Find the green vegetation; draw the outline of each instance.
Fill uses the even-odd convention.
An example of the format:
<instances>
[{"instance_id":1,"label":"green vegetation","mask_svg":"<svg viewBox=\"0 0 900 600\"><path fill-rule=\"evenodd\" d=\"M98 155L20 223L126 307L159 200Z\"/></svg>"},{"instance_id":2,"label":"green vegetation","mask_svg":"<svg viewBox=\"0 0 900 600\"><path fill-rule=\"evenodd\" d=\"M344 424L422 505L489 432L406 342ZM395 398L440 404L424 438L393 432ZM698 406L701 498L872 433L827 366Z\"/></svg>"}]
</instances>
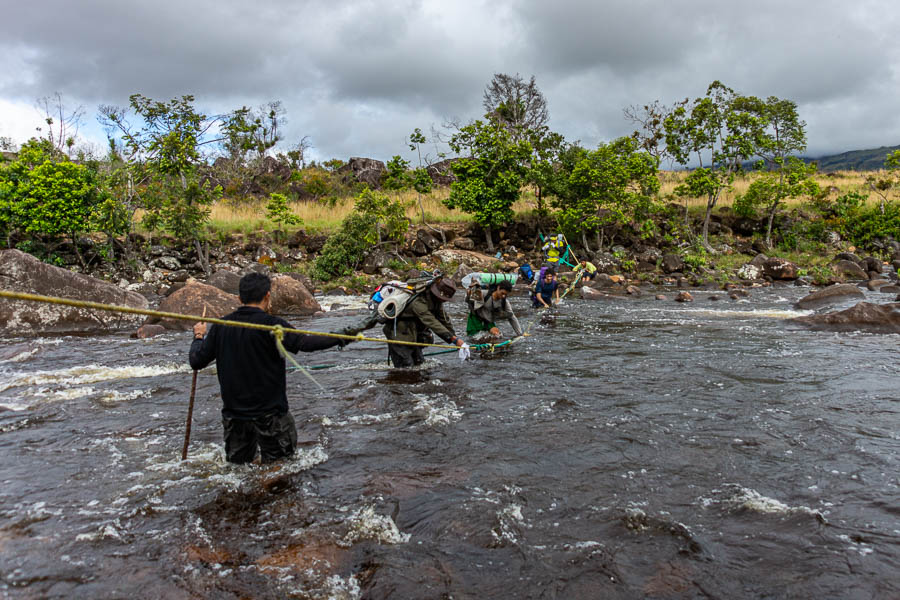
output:
<instances>
[{"instance_id":1,"label":"green vegetation","mask_svg":"<svg viewBox=\"0 0 900 600\"><path fill-rule=\"evenodd\" d=\"M381 193L365 189L357 198L353 213L347 216L342 223L339 230L330 236L315 262L314 271L315 277L322 280L328 280L338 276L348 276L355 270L369 249L386 244L395 243L401 240L408 227L403 208L398 202Z\"/></svg>"},{"instance_id":2,"label":"green vegetation","mask_svg":"<svg viewBox=\"0 0 900 600\"><path fill-rule=\"evenodd\" d=\"M320 280L349 276L371 250L398 244L411 222L474 222L484 230L486 246L494 252L493 235L518 217L542 233L564 231L580 253L604 252L615 245L633 249L643 245L681 254L690 270L729 269L755 252L801 256L812 277L828 277L827 269L814 258L843 243L889 258L888 243L900 233L900 150L881 154L882 170L865 174L822 174L798 156L806 148L805 126L793 101L742 95L715 80L701 97L667 106L657 100L625 113L640 128L632 135L586 148L549 130L546 100L533 79L497 73L484 91L484 118L434 134L457 154L449 168L456 179L448 188L434 186L423 151L429 141L419 128L409 135L406 146L419 158L415 163L398 154L389 160L382 175L363 185L342 160L309 161L309 140L284 145L284 110L279 101L209 117L197 108L191 95L160 102L135 93L126 107L100 106L100 120L108 128L109 152L101 157L79 153L61 104L58 119L47 117L43 137L24 142L17 154L0 159L0 234L7 247L25 248L54 262L74 251L83 269L96 260L135 262L132 233L171 236L171 244L186 245L208 271L210 240L224 242L231 233L275 232L275 244L287 244L288 235L301 226L309 233L333 233L309 272ZM618 252L618 266L628 272L657 258ZM687 167L679 172L659 172L664 157ZM12 140L0 140L2 148L15 148Z\"/></svg>"}]
</instances>

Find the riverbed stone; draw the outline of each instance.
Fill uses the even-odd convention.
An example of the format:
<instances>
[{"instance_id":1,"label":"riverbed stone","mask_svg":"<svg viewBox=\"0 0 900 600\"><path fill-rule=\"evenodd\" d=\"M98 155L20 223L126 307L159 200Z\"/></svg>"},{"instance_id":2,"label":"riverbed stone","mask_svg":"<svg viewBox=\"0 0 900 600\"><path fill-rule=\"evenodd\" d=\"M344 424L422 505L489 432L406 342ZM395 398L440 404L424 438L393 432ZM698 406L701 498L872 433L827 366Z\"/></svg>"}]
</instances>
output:
<instances>
[{"instance_id":1,"label":"riverbed stone","mask_svg":"<svg viewBox=\"0 0 900 600\"><path fill-rule=\"evenodd\" d=\"M199 316L203 315L204 308L208 317L221 318L237 309L240 304L238 297L191 278L184 287L164 299L159 306L159 311ZM189 331L195 323L189 320L173 319L161 319L157 317L149 317L146 324L159 324L169 330Z\"/></svg>"},{"instance_id":2,"label":"riverbed stone","mask_svg":"<svg viewBox=\"0 0 900 600\"><path fill-rule=\"evenodd\" d=\"M432 255L445 264L451 263L464 264L475 270L489 270L492 264L498 261L492 256L472 251L457 249L444 248L434 252Z\"/></svg>"},{"instance_id":3,"label":"riverbed stone","mask_svg":"<svg viewBox=\"0 0 900 600\"><path fill-rule=\"evenodd\" d=\"M685 291L680 291L673 300L684 303L685 302L693 302L693 296L689 292Z\"/></svg>"},{"instance_id":4,"label":"riverbed stone","mask_svg":"<svg viewBox=\"0 0 900 600\"><path fill-rule=\"evenodd\" d=\"M775 257L767 259L763 265L763 274L775 280L795 280L799 275L799 266L785 259Z\"/></svg>"},{"instance_id":5,"label":"riverbed stone","mask_svg":"<svg viewBox=\"0 0 900 600\"><path fill-rule=\"evenodd\" d=\"M278 275L272 278L271 299L271 306L270 311L274 314L307 315L311 315L323 309L308 290L300 281L286 275Z\"/></svg>"},{"instance_id":6,"label":"riverbed stone","mask_svg":"<svg viewBox=\"0 0 900 600\"><path fill-rule=\"evenodd\" d=\"M751 263L747 263L738 269L737 274L738 277L743 280L757 280L762 278L763 272L761 267Z\"/></svg>"},{"instance_id":7,"label":"riverbed stone","mask_svg":"<svg viewBox=\"0 0 900 600\"><path fill-rule=\"evenodd\" d=\"M582 286L581 291L582 299L587 300L600 300L611 299L615 297L611 295L597 290L587 286Z\"/></svg>"},{"instance_id":8,"label":"riverbed stone","mask_svg":"<svg viewBox=\"0 0 900 600\"><path fill-rule=\"evenodd\" d=\"M838 260L831 266L836 275L844 279L853 280L867 280L868 276L867 272L861 268L857 262L846 260Z\"/></svg>"},{"instance_id":9,"label":"riverbed stone","mask_svg":"<svg viewBox=\"0 0 900 600\"><path fill-rule=\"evenodd\" d=\"M73 272L47 264L30 255L14 249L0 251L0 287L6 290L146 309L149 303L144 296L90 276ZM146 317L139 315L101 311L42 303L0 299L0 332L12 335L34 335L52 333L99 333L138 326Z\"/></svg>"},{"instance_id":10,"label":"riverbed stone","mask_svg":"<svg viewBox=\"0 0 900 600\"><path fill-rule=\"evenodd\" d=\"M865 283L867 288L871 291L878 291L882 287L890 285L891 282L889 280L881 279L872 279Z\"/></svg>"},{"instance_id":11,"label":"riverbed stone","mask_svg":"<svg viewBox=\"0 0 900 600\"><path fill-rule=\"evenodd\" d=\"M241 276L234 272L224 269L219 269L208 279L207 283L227 293L235 295L239 295L239 284Z\"/></svg>"},{"instance_id":12,"label":"riverbed stone","mask_svg":"<svg viewBox=\"0 0 900 600\"><path fill-rule=\"evenodd\" d=\"M860 298L864 297L864 293L856 286L851 284L835 284L812 293L802 298L795 304L796 308L806 310L815 309L820 307L839 303L852 298Z\"/></svg>"},{"instance_id":13,"label":"riverbed stone","mask_svg":"<svg viewBox=\"0 0 900 600\"><path fill-rule=\"evenodd\" d=\"M663 255L661 265L663 271L668 274L679 272L683 272L685 265L682 255L671 253L667 254Z\"/></svg>"},{"instance_id":14,"label":"riverbed stone","mask_svg":"<svg viewBox=\"0 0 900 600\"><path fill-rule=\"evenodd\" d=\"M838 331L866 331L872 333L900 333L900 303L876 304L865 302L860 302L854 306L841 311L796 318L791 320L817 330Z\"/></svg>"},{"instance_id":15,"label":"riverbed stone","mask_svg":"<svg viewBox=\"0 0 900 600\"><path fill-rule=\"evenodd\" d=\"M142 339L146 339L166 333L168 330L160 324L143 324L132 336L133 338Z\"/></svg>"}]
</instances>

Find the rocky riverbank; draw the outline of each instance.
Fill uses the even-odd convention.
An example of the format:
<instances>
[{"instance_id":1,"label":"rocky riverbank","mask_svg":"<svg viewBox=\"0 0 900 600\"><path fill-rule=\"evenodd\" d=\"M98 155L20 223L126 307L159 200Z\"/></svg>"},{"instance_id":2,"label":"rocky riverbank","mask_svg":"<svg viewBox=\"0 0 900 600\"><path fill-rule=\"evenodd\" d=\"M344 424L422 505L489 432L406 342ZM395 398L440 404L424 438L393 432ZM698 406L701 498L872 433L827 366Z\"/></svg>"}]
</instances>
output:
<instances>
[{"instance_id":1,"label":"rocky riverbank","mask_svg":"<svg viewBox=\"0 0 900 600\"><path fill-rule=\"evenodd\" d=\"M415 277L422 270L440 269L458 282L471 271L515 272L523 262L538 267L543 261L540 231L547 231L547 224L533 219L521 219L493 233L493 250L487 250L484 230L472 223L412 227L403 242L392 250L374 249L363 260L352 277L330 282L314 281L306 273L328 238L324 235L309 235L301 230L290 235L263 232L246 235L222 235L209 251L210 270L204 270L193 248L167 239L148 239L135 234L119 243L116 261L100 260L100 243L86 238L80 241L83 256L89 261L89 269L80 269L76 255L63 245L54 255L57 268L14 249L0 252L0 278L3 288L200 315L204 307L212 317L226 314L237 302L237 281L250 270L273 274L273 308L277 313L296 316L313 315L323 310L316 297L366 294L382 281ZM806 265L766 255L758 240L738 235L743 221L718 219L716 228L731 244L722 244L720 253L695 261L681 248L667 245L663 238L638 239L622 235L621 244L584 257L597 266L599 275L579 290L583 299L598 300L612 297L652 295L663 301L740 300L752 295L753 288L774 285L805 285L817 290L801 308L818 309L832 305L835 298L844 301L863 288L881 293L887 301L900 299L897 272L900 267L900 243L888 240L877 256L856 254L837 243L826 269L815 270ZM139 325L144 321L135 317L99 317L92 311L69 309L14 310L4 301L0 306L0 325L7 333L22 334L105 331ZM150 320L139 335L147 335L162 329L187 329L188 322ZM562 282L571 282L574 276L562 268ZM517 294L528 294L527 285L516 285Z\"/></svg>"}]
</instances>

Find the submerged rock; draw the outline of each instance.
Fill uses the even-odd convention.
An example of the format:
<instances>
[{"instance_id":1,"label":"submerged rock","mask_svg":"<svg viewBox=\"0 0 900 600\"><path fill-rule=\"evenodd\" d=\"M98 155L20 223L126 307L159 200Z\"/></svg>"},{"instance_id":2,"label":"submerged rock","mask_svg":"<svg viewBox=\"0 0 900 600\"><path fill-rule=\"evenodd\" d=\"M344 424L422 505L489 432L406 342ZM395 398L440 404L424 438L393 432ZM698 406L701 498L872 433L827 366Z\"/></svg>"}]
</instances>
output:
<instances>
[{"instance_id":1,"label":"submerged rock","mask_svg":"<svg viewBox=\"0 0 900 600\"><path fill-rule=\"evenodd\" d=\"M814 292L800 299L795 305L797 308L807 310L833 304L837 304L850 298L864 297L864 294L857 286L849 284L836 284Z\"/></svg>"},{"instance_id":2,"label":"submerged rock","mask_svg":"<svg viewBox=\"0 0 900 600\"><path fill-rule=\"evenodd\" d=\"M142 295L122 289L114 284L47 264L30 255L18 250L2 250L0 254L0 288L11 291L21 292L144 309L148 308L148 301ZM0 328L5 334L30 335L53 333L97 333L135 327L146 318L142 315L110 312L43 303L0 299Z\"/></svg>"},{"instance_id":3,"label":"submerged rock","mask_svg":"<svg viewBox=\"0 0 900 600\"><path fill-rule=\"evenodd\" d=\"M861 302L850 308L841 311L796 318L791 321L819 330L840 331L865 331L873 333L900 333L900 303L876 304L865 302Z\"/></svg>"}]
</instances>

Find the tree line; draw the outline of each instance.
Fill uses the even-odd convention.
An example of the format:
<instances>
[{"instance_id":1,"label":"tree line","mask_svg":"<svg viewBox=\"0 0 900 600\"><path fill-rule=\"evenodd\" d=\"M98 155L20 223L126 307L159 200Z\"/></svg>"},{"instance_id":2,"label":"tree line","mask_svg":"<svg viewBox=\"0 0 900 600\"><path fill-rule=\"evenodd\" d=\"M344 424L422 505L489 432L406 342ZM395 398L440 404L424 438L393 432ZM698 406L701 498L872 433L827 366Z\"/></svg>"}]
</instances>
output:
<instances>
[{"instance_id":1,"label":"tree line","mask_svg":"<svg viewBox=\"0 0 900 600\"><path fill-rule=\"evenodd\" d=\"M453 180L445 205L468 213L484 229L486 246L493 251L493 231L513 220L513 205L526 187L533 190L539 215L548 217L589 252L602 250L623 227L645 238L659 233L659 214L672 208L660 195L660 167L667 159L689 171L674 193L676 198L706 200L701 226L694 239L686 203L679 231L708 252L716 252L709 240L709 220L719 200L752 161L757 174L747 192L736 198L734 209L744 215L762 216L766 222L765 243L771 246L776 213L792 198L822 196L814 179L815 166L799 159L806 146L806 127L795 102L771 96L764 98L740 94L717 80L703 94L667 105L657 101L623 111L636 128L632 134L590 148L550 130L548 104L533 78L497 73L483 92L484 117L432 132L433 141L444 142L452 153ZM346 243L330 243L319 272L326 277L353 266L371 245L398 239L404 233L402 210L383 194L344 182L335 174L343 163L336 159L320 164L306 161L309 138L279 152L286 112L279 101L254 109L244 107L222 115L205 115L196 108L193 95L161 102L135 93L126 107L100 105L98 117L109 135L106 156L73 155L72 115L66 115L57 96L58 111L46 104L46 132L23 144L14 159L0 163L0 233L8 246L38 236L73 240L91 231L106 234L108 258L115 258L115 241L133 231L138 223L146 230L169 234L193 246L201 263L208 270L208 222L212 204L225 196L233 200L262 194L268 198L267 214L279 226L298 224L286 201L300 190L315 201L333 201L338 195L357 194L357 218L348 217L337 237ZM408 137L408 148L419 157L416 165L398 155L389 160L380 184L386 190L415 189L422 222L427 218L420 198L431 191L425 135L418 128ZM898 208L888 195L900 184L900 151L887 156L886 170L869 178L870 189L881 197L879 210L883 223L873 225L875 231L889 230ZM300 187L278 188L265 178L278 169L287 174L286 180ZM867 209L858 199L844 199L842 206L854 206L853 219Z\"/></svg>"}]
</instances>

